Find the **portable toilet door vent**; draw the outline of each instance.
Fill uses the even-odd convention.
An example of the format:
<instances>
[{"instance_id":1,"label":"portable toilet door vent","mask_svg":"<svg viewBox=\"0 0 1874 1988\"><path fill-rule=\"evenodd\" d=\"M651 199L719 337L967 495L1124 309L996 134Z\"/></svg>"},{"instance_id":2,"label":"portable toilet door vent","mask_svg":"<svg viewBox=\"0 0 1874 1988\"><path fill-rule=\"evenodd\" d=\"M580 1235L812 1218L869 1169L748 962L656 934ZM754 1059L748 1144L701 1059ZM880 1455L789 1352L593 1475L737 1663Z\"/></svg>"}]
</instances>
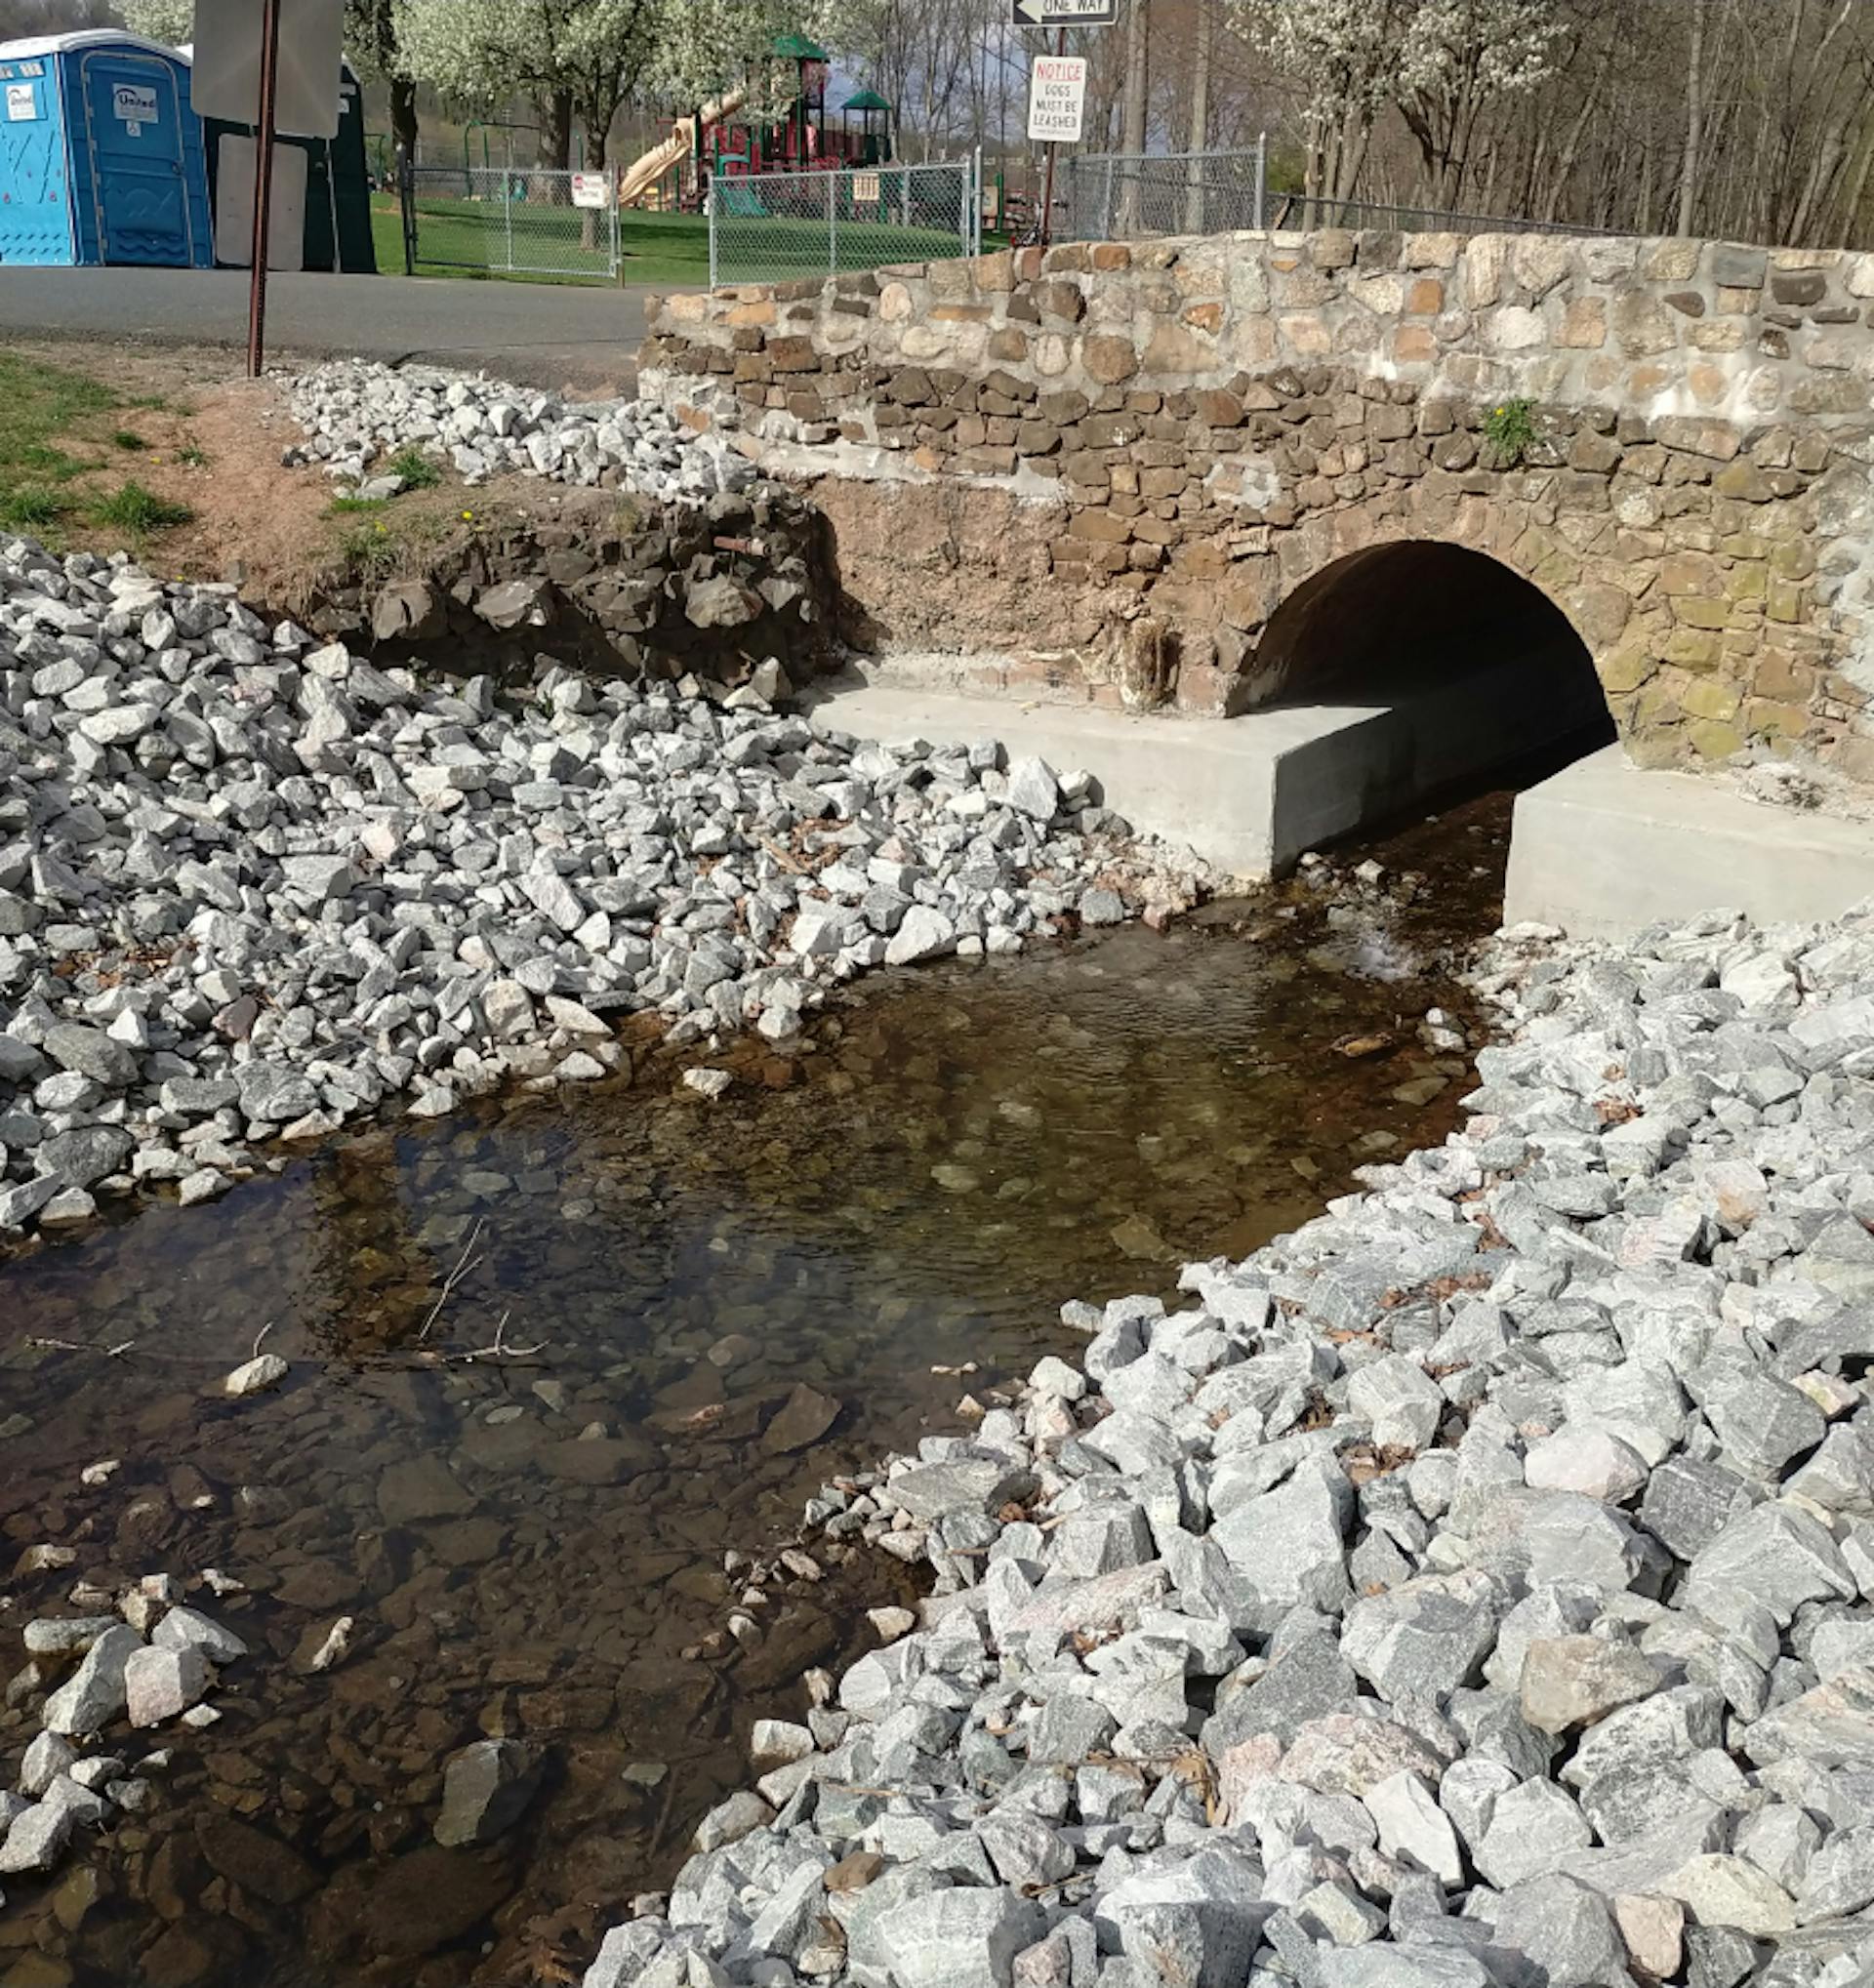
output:
<instances>
[{"instance_id":1,"label":"portable toilet door vent","mask_svg":"<svg viewBox=\"0 0 1874 1988\"><path fill-rule=\"evenodd\" d=\"M210 266L212 252L200 124L187 99L187 68L163 45L114 30L91 30L0 45L0 85L6 109L0 142L0 263Z\"/></svg>"}]
</instances>

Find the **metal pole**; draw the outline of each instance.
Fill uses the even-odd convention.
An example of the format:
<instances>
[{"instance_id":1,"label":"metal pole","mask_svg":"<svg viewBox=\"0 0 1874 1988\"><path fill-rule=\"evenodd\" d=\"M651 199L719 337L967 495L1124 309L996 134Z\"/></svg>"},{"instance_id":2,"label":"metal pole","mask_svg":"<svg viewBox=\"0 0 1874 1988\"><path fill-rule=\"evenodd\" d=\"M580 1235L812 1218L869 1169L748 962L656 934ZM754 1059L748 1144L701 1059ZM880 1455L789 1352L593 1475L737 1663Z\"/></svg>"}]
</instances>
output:
<instances>
[{"instance_id":1,"label":"metal pole","mask_svg":"<svg viewBox=\"0 0 1874 1988\"><path fill-rule=\"evenodd\" d=\"M981 144L974 148L971 174L970 196L970 215L971 254L979 259L982 253L983 173L983 154Z\"/></svg>"},{"instance_id":2,"label":"metal pole","mask_svg":"<svg viewBox=\"0 0 1874 1988\"><path fill-rule=\"evenodd\" d=\"M1114 215L1114 195L1117 156L1109 151L1106 160L1106 164L1100 232L1100 239L1111 240Z\"/></svg>"},{"instance_id":3,"label":"metal pole","mask_svg":"<svg viewBox=\"0 0 1874 1988\"><path fill-rule=\"evenodd\" d=\"M1039 245L1043 250L1049 245L1052 221L1052 208L1057 147L1057 141L1049 140L1047 147ZM1065 58L1068 31L1064 22L1057 31L1056 56Z\"/></svg>"},{"instance_id":4,"label":"metal pole","mask_svg":"<svg viewBox=\"0 0 1874 1988\"><path fill-rule=\"evenodd\" d=\"M504 174L505 257L505 269L510 273L514 270L512 221L512 202L514 174L510 166Z\"/></svg>"},{"instance_id":5,"label":"metal pole","mask_svg":"<svg viewBox=\"0 0 1874 1988\"><path fill-rule=\"evenodd\" d=\"M829 271L832 275L837 272L837 238L836 234L838 171L835 169L827 172L827 212L829 242Z\"/></svg>"},{"instance_id":6,"label":"metal pole","mask_svg":"<svg viewBox=\"0 0 1874 1988\"><path fill-rule=\"evenodd\" d=\"M264 369L266 274L270 240L270 210L281 0L264 0L261 68L248 335L248 377L259 378Z\"/></svg>"},{"instance_id":7,"label":"metal pole","mask_svg":"<svg viewBox=\"0 0 1874 1988\"><path fill-rule=\"evenodd\" d=\"M717 229L718 218L716 205L712 192L704 194L704 200L707 211L709 250L709 279L711 291L714 291L718 285L718 248Z\"/></svg>"},{"instance_id":8,"label":"metal pole","mask_svg":"<svg viewBox=\"0 0 1874 1988\"><path fill-rule=\"evenodd\" d=\"M1266 154L1266 132L1259 132L1256 146L1254 175L1255 229L1261 232L1265 226Z\"/></svg>"}]
</instances>

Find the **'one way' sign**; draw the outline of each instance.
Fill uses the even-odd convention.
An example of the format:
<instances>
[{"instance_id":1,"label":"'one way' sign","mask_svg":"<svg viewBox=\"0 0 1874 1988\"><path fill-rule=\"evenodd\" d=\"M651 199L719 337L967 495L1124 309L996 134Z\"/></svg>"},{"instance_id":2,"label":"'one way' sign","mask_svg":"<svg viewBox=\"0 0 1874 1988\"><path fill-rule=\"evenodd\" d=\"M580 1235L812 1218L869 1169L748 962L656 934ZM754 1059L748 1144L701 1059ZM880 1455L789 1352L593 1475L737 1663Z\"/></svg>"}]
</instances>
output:
<instances>
[{"instance_id":1,"label":"'one way' sign","mask_svg":"<svg viewBox=\"0 0 1874 1988\"><path fill-rule=\"evenodd\" d=\"M1114 23L1118 20L1120 0L1011 0L1011 18L1014 25L1038 27L1064 25L1102 25Z\"/></svg>"}]
</instances>

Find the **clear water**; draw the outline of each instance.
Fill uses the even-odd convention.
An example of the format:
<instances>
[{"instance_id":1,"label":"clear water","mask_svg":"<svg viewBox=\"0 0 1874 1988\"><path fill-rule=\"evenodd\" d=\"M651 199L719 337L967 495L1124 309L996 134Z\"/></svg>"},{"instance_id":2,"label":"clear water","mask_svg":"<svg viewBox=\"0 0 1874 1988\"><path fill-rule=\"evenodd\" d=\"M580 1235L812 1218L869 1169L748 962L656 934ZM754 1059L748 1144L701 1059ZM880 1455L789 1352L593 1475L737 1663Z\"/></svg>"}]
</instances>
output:
<instances>
[{"instance_id":1,"label":"clear water","mask_svg":"<svg viewBox=\"0 0 1874 1988\"><path fill-rule=\"evenodd\" d=\"M149 1809L81 1843L50 1881L11 1880L0 1923L0 1988L564 1981L632 1893L666 1882L700 1812L745 1777L752 1720L801 1713L800 1671L866 1647L865 1605L907 1598L903 1569L870 1554L769 1583L750 1643L723 1632L748 1579L724 1574L724 1551L775 1552L818 1482L957 1421L957 1403L1068 1345L1059 1300L1170 1288L1185 1258L1242 1252L1313 1212L1363 1161L1443 1134L1465 1070L1421 1048L1411 1023L1431 1004L1460 1007L1448 968L1492 919L1508 808L1490 800L1369 853L1426 875L1401 896L1295 885L1160 936L1138 928L1047 953L869 982L794 1058L742 1050L728 1099L706 1105L674 1083L679 1065L645 1047L634 1083L359 1136L195 1211L163 1206L0 1269L0 1427L16 1417L0 1484L1 1568L38 1541L75 1548L74 1565L10 1579L0 1593L0 1648L85 1580L113 1590L148 1572L233 1574L246 1595L191 1598L240 1630L257 1654L225 1674L217 1725L128 1738L128 1757L170 1746ZM547 1754L546 1783L521 1823L488 1848L444 1850L432 1842L444 1760L484 1734L519 1736ZM798 1383L837 1400L839 1420L804 1449L782 1449L763 1432ZM277 1394L229 1402L219 1387L262 1332L292 1368ZM0 1786L37 1725L37 1699L0 1710ZM349 1656L319 1674L307 1659L340 1616L352 1617ZM528 1358L462 1359L498 1343Z\"/></svg>"}]
</instances>

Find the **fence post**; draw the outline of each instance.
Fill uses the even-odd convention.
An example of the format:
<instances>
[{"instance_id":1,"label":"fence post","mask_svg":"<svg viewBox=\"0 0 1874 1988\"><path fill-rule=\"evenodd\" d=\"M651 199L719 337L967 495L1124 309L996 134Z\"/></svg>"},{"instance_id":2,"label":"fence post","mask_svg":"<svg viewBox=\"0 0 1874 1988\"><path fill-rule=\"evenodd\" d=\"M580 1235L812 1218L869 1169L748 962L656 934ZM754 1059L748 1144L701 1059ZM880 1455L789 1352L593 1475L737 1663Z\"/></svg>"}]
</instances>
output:
<instances>
[{"instance_id":1,"label":"fence post","mask_svg":"<svg viewBox=\"0 0 1874 1988\"><path fill-rule=\"evenodd\" d=\"M1109 152L1106 158L1099 239L1109 241L1112 237L1114 215L1114 193L1116 163L1115 155Z\"/></svg>"},{"instance_id":2,"label":"fence post","mask_svg":"<svg viewBox=\"0 0 1874 1988\"><path fill-rule=\"evenodd\" d=\"M973 152L968 192L969 212L969 239L966 245L968 254L979 259L982 252L982 170L983 154L981 145L977 145Z\"/></svg>"},{"instance_id":3,"label":"fence post","mask_svg":"<svg viewBox=\"0 0 1874 1988\"><path fill-rule=\"evenodd\" d=\"M407 276L414 276L417 257L417 223L414 186L415 179L414 164L407 150L400 148L398 154L398 183L403 236L405 272Z\"/></svg>"},{"instance_id":4,"label":"fence post","mask_svg":"<svg viewBox=\"0 0 1874 1988\"><path fill-rule=\"evenodd\" d=\"M827 172L827 213L829 243L829 274L836 274L838 266L837 256L837 186L839 172L836 167Z\"/></svg>"},{"instance_id":5,"label":"fence post","mask_svg":"<svg viewBox=\"0 0 1874 1988\"><path fill-rule=\"evenodd\" d=\"M707 183L702 197L707 211L709 253L709 284L713 293L718 286L718 273L717 204L713 196L713 183Z\"/></svg>"},{"instance_id":6,"label":"fence post","mask_svg":"<svg viewBox=\"0 0 1874 1988\"><path fill-rule=\"evenodd\" d=\"M513 249L512 205L513 172L509 169L504 170L503 179L506 270L511 274L514 267Z\"/></svg>"},{"instance_id":7,"label":"fence post","mask_svg":"<svg viewBox=\"0 0 1874 1988\"><path fill-rule=\"evenodd\" d=\"M1254 180L1255 224L1256 231L1263 231L1265 227L1266 158L1266 131L1258 133L1255 156Z\"/></svg>"}]
</instances>

